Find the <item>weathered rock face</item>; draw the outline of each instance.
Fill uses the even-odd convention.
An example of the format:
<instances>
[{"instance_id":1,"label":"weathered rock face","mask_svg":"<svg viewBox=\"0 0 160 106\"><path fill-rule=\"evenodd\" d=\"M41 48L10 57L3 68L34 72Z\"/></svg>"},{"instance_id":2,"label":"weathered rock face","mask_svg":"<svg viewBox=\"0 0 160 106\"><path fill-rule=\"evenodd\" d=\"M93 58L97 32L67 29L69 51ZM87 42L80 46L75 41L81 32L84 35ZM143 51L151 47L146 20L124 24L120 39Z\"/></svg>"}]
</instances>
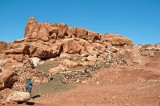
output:
<instances>
[{"instance_id":1,"label":"weathered rock face","mask_svg":"<svg viewBox=\"0 0 160 106\"><path fill-rule=\"evenodd\" d=\"M147 44L145 45L140 45L139 48L141 55L146 56L154 56L154 52L160 51L160 44Z\"/></svg>"},{"instance_id":2,"label":"weathered rock face","mask_svg":"<svg viewBox=\"0 0 160 106\"><path fill-rule=\"evenodd\" d=\"M67 59L63 59L62 61L61 59L61 64L69 68L74 68L80 65L80 64L77 63L69 60Z\"/></svg>"},{"instance_id":3,"label":"weathered rock face","mask_svg":"<svg viewBox=\"0 0 160 106\"><path fill-rule=\"evenodd\" d=\"M28 101L30 98L30 94L27 92L13 91L15 92L13 92L7 97L6 101L9 103L16 102L20 102L24 103Z\"/></svg>"},{"instance_id":4,"label":"weathered rock face","mask_svg":"<svg viewBox=\"0 0 160 106\"><path fill-rule=\"evenodd\" d=\"M73 39L66 39L62 41L64 42L63 45L63 52L65 53L74 54L78 53L78 55L81 51L81 47L82 48L80 44L76 41Z\"/></svg>"},{"instance_id":5,"label":"weathered rock face","mask_svg":"<svg viewBox=\"0 0 160 106\"><path fill-rule=\"evenodd\" d=\"M8 46L8 44L2 41L0 41L0 53L5 50L6 50L6 49Z\"/></svg>"},{"instance_id":6,"label":"weathered rock face","mask_svg":"<svg viewBox=\"0 0 160 106\"><path fill-rule=\"evenodd\" d=\"M56 39L71 38L78 38L93 42L97 41L97 40L101 42L102 43L107 42L115 46L133 45L132 41L126 37L120 36L122 35L114 34L107 34L101 35L95 32L87 30L83 28L73 28L66 26L68 25L62 24L56 24L42 23L38 23L32 16L28 21L25 31L25 38L31 38L40 39L44 41L48 41L52 39Z\"/></svg>"},{"instance_id":7,"label":"weathered rock face","mask_svg":"<svg viewBox=\"0 0 160 106\"><path fill-rule=\"evenodd\" d=\"M46 41L50 40L49 39L49 31L46 24L48 23L40 23L36 22L36 21L32 16L28 21L27 26L25 30L25 37L34 38L40 39Z\"/></svg>"},{"instance_id":8,"label":"weathered rock face","mask_svg":"<svg viewBox=\"0 0 160 106\"><path fill-rule=\"evenodd\" d=\"M14 82L18 81L17 80L14 76L14 73L9 71L2 71L0 74L0 89L2 89L10 87L14 84Z\"/></svg>"},{"instance_id":9,"label":"weathered rock face","mask_svg":"<svg viewBox=\"0 0 160 106\"><path fill-rule=\"evenodd\" d=\"M50 70L48 68L49 73L54 74L58 73L63 69L61 68L70 69L77 68L85 66L94 66L98 63L105 62L103 63L108 62L107 56L108 53L112 54L115 61L116 59L116 55L122 50L124 50L133 46L134 45L131 40L126 37L120 36L122 35L110 34L106 34L102 35L98 33L81 28L68 27L66 24L60 23L61 24L41 23L37 22L32 16L28 21L25 31L25 33L24 38L10 43L9 45L5 43L0 43L0 47L3 46L0 49L0 53L4 49L4 53L0 55L4 55L4 58L0 58L0 66L8 67L12 69L13 64L16 71L15 71L18 77L18 82L16 83L24 83L26 78L26 77L31 76L34 82L39 82L39 83L48 81L48 73L46 74L41 73L41 74L35 69L41 60L45 61L50 58L60 57L59 60L60 58L58 65ZM8 62L2 60L6 60L7 57L9 59L13 61ZM111 60L109 62L112 62L112 58ZM5 81L1 81L2 83Z\"/></svg>"},{"instance_id":10,"label":"weathered rock face","mask_svg":"<svg viewBox=\"0 0 160 106\"><path fill-rule=\"evenodd\" d=\"M17 48L12 48L8 50L5 51L5 54L8 55L12 54L15 59L16 60L20 62L22 62L25 55L29 55L29 57L37 57L43 59L54 57L58 55L59 51L54 51L50 48L46 48L42 45L43 46L38 46L27 43L29 44L26 44L22 43L21 45L16 47Z\"/></svg>"},{"instance_id":11,"label":"weathered rock face","mask_svg":"<svg viewBox=\"0 0 160 106\"><path fill-rule=\"evenodd\" d=\"M133 45L133 43L129 38L116 34L106 34L102 35L100 40L102 41L100 42L107 42L112 45L115 46L119 46L123 47L124 45L131 46Z\"/></svg>"},{"instance_id":12,"label":"weathered rock face","mask_svg":"<svg viewBox=\"0 0 160 106\"><path fill-rule=\"evenodd\" d=\"M97 56L95 55L93 56L89 56L88 55L87 60L95 62L97 60Z\"/></svg>"},{"instance_id":13,"label":"weathered rock face","mask_svg":"<svg viewBox=\"0 0 160 106\"><path fill-rule=\"evenodd\" d=\"M63 65L59 64L61 65L59 65L56 67L50 69L49 72L49 73L53 74L57 74L64 69L65 69Z\"/></svg>"}]
</instances>

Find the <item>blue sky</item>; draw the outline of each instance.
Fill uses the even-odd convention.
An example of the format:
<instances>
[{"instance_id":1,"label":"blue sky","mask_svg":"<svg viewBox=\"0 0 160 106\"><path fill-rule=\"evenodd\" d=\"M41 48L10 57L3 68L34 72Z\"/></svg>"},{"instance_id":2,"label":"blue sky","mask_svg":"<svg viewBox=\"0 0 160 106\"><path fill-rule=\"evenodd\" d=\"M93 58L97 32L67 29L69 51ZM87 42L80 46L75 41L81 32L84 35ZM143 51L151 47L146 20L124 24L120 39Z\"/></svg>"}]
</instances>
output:
<instances>
[{"instance_id":1,"label":"blue sky","mask_svg":"<svg viewBox=\"0 0 160 106\"><path fill-rule=\"evenodd\" d=\"M36 18L37 21L41 22L60 23L64 23L70 26L75 27L81 27L97 32L101 34L106 33L114 33L123 35L129 37L136 44L141 44L160 43L160 0L0 0L0 40L7 41L5 42L10 42L17 39L23 38L24 34L24 31L28 18L32 16Z\"/></svg>"}]
</instances>

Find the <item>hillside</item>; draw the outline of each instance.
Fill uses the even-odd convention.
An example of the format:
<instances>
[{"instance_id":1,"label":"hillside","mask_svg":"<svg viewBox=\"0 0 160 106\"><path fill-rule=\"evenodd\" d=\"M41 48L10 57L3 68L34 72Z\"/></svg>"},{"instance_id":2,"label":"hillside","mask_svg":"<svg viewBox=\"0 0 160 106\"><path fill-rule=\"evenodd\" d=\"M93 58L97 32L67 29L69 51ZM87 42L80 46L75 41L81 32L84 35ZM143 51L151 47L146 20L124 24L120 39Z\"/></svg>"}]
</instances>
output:
<instances>
[{"instance_id":1,"label":"hillside","mask_svg":"<svg viewBox=\"0 0 160 106\"><path fill-rule=\"evenodd\" d=\"M0 103L7 105L10 105L5 102L6 97L14 90L23 91L26 79L30 76L34 83L32 95L40 95L40 97L29 100L36 105L45 105L52 106L50 105L69 106L81 106L85 105L96 106L98 105L103 106L107 105L114 106L120 105L121 106L127 105L136 106L140 106L142 105L149 106L153 105L160 106L159 98L160 94L159 90L160 86L159 84L160 78L160 44L136 45L128 38L118 34L101 34L82 28L70 27L62 23L51 24L53 23L38 23L35 18L31 17L26 25L24 38L12 42L8 44L4 42L0 42L0 66L1 70L0 75Z\"/></svg>"}]
</instances>

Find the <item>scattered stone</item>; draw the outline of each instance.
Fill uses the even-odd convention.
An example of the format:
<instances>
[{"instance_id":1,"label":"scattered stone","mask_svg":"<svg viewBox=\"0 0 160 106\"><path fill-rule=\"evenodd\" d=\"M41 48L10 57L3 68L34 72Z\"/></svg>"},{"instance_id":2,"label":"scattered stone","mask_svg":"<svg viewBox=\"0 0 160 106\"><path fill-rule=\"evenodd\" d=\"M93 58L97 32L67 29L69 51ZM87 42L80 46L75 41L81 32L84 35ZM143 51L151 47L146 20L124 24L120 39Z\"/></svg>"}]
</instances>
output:
<instances>
[{"instance_id":1,"label":"scattered stone","mask_svg":"<svg viewBox=\"0 0 160 106\"><path fill-rule=\"evenodd\" d=\"M69 68L74 68L81 65L82 64L79 64L75 62L71 61L67 59L62 59L61 62L61 64Z\"/></svg>"},{"instance_id":2,"label":"scattered stone","mask_svg":"<svg viewBox=\"0 0 160 106\"><path fill-rule=\"evenodd\" d=\"M99 82L96 82L97 85L99 85Z\"/></svg>"},{"instance_id":3,"label":"scattered stone","mask_svg":"<svg viewBox=\"0 0 160 106\"><path fill-rule=\"evenodd\" d=\"M6 101L9 103L18 102L16 103L22 102L23 103L27 102L30 98L30 93L26 92L15 91L13 92L7 97Z\"/></svg>"},{"instance_id":4,"label":"scattered stone","mask_svg":"<svg viewBox=\"0 0 160 106\"><path fill-rule=\"evenodd\" d=\"M65 59L71 59L71 56L69 54L65 53L61 53L60 56L60 58Z\"/></svg>"},{"instance_id":5,"label":"scattered stone","mask_svg":"<svg viewBox=\"0 0 160 106\"><path fill-rule=\"evenodd\" d=\"M56 67L50 69L49 72L49 73L54 74L59 74L63 69L64 71L64 66L60 64L61 65L59 65Z\"/></svg>"},{"instance_id":6,"label":"scattered stone","mask_svg":"<svg viewBox=\"0 0 160 106\"><path fill-rule=\"evenodd\" d=\"M89 61L95 61L93 62L97 61L97 56L95 55L93 56L88 56L87 59Z\"/></svg>"},{"instance_id":7,"label":"scattered stone","mask_svg":"<svg viewBox=\"0 0 160 106\"><path fill-rule=\"evenodd\" d=\"M29 59L32 61L34 67L38 66L40 63L41 59L37 57L34 57Z\"/></svg>"}]
</instances>

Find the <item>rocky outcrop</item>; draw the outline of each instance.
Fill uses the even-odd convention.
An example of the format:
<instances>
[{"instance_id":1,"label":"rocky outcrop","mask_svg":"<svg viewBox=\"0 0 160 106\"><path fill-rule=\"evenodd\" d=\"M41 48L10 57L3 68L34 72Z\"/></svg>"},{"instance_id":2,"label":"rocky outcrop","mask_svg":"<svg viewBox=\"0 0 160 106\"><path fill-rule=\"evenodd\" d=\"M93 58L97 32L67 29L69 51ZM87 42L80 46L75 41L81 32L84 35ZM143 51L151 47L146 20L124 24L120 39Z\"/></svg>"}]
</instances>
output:
<instances>
[{"instance_id":1,"label":"rocky outcrop","mask_svg":"<svg viewBox=\"0 0 160 106\"><path fill-rule=\"evenodd\" d=\"M102 63L107 64L117 60L116 59L117 54L121 52L122 50L126 50L127 48L131 49L134 44L129 38L116 34L104 34L104 35L88 30L81 28L70 27L65 24L61 23L57 24L45 23L47 22L41 23L37 22L35 18L31 17L28 21L27 25L25 29L25 33L24 38L16 41L12 42L8 45L4 43L2 48L4 52L3 53L4 57L0 60L6 60L8 57L12 62L0 61L0 66L3 66L11 68L15 68L15 71L18 76L18 83L24 83L26 78L29 76L31 76L34 82L42 83L43 82L48 82L48 77L49 77L48 73L44 75L44 72L40 72L41 70L34 69L40 64L41 60L45 61L51 58L59 57L59 63L55 66L50 69L48 69L49 73L54 74L60 73L63 69L72 69L81 67L86 66L94 66L98 63ZM107 54L111 54L114 59L108 59ZM2 83L5 81L1 81ZM0 45L1 47L1 42Z\"/></svg>"},{"instance_id":2,"label":"rocky outcrop","mask_svg":"<svg viewBox=\"0 0 160 106\"><path fill-rule=\"evenodd\" d=\"M45 23L40 23L36 22L36 21L32 16L28 21L25 31L25 37L31 38L35 38L40 39L46 41L50 40L49 39L49 31Z\"/></svg>"},{"instance_id":3,"label":"rocky outcrop","mask_svg":"<svg viewBox=\"0 0 160 106\"><path fill-rule=\"evenodd\" d=\"M81 65L81 64L76 63L78 62L71 61L67 59L62 59L61 62L61 64L69 68L74 68Z\"/></svg>"},{"instance_id":4,"label":"rocky outcrop","mask_svg":"<svg viewBox=\"0 0 160 106\"><path fill-rule=\"evenodd\" d=\"M58 24L42 23L38 23L32 16L28 21L25 31L25 38L31 38L40 39L44 41L48 41L52 39L56 39L71 38L78 38L86 40L90 42L94 42L100 39L101 43L107 42L115 46L133 45L132 41L128 38L117 34L107 34L101 35L95 32L87 30L83 28L75 28L69 27L65 24L61 23L62 24Z\"/></svg>"},{"instance_id":5,"label":"rocky outcrop","mask_svg":"<svg viewBox=\"0 0 160 106\"><path fill-rule=\"evenodd\" d=\"M5 71L3 70L0 74L0 89L2 89L12 87L12 86L17 80L17 78L13 76L15 75L13 72L9 71Z\"/></svg>"},{"instance_id":6,"label":"rocky outcrop","mask_svg":"<svg viewBox=\"0 0 160 106\"><path fill-rule=\"evenodd\" d=\"M0 53L2 53L2 51L6 50L6 49L8 46L8 44L2 41L0 41Z\"/></svg>"},{"instance_id":7,"label":"rocky outcrop","mask_svg":"<svg viewBox=\"0 0 160 106\"><path fill-rule=\"evenodd\" d=\"M54 74L58 74L63 70L65 70L64 66L60 64L61 65L59 65L56 67L50 69L49 72L49 73Z\"/></svg>"},{"instance_id":8,"label":"rocky outcrop","mask_svg":"<svg viewBox=\"0 0 160 106\"><path fill-rule=\"evenodd\" d=\"M63 51L64 53L73 54L77 54L75 53L79 54L80 53L82 48L80 44L75 40L73 39L66 39L64 40L63 41Z\"/></svg>"},{"instance_id":9,"label":"rocky outcrop","mask_svg":"<svg viewBox=\"0 0 160 106\"><path fill-rule=\"evenodd\" d=\"M24 57L22 56L28 55L30 57L37 57L43 59L51 58L52 57L56 57L58 54L60 52L55 50L54 52L53 50L49 48L45 48L42 44L42 46L37 46L30 44L21 44L21 45L15 48L11 48L11 49L5 51L5 54L8 55L12 54L15 58L15 60L20 61L22 61Z\"/></svg>"},{"instance_id":10,"label":"rocky outcrop","mask_svg":"<svg viewBox=\"0 0 160 106\"><path fill-rule=\"evenodd\" d=\"M160 50L160 44L148 44L144 45L139 45L139 48L141 55L146 56L154 56L155 52L159 52Z\"/></svg>"},{"instance_id":11,"label":"rocky outcrop","mask_svg":"<svg viewBox=\"0 0 160 106\"><path fill-rule=\"evenodd\" d=\"M126 45L127 46L133 46L133 42L128 38L120 35L118 34L106 34L102 35L100 40L102 41L100 42L106 42L114 46L118 46L122 47Z\"/></svg>"}]
</instances>

